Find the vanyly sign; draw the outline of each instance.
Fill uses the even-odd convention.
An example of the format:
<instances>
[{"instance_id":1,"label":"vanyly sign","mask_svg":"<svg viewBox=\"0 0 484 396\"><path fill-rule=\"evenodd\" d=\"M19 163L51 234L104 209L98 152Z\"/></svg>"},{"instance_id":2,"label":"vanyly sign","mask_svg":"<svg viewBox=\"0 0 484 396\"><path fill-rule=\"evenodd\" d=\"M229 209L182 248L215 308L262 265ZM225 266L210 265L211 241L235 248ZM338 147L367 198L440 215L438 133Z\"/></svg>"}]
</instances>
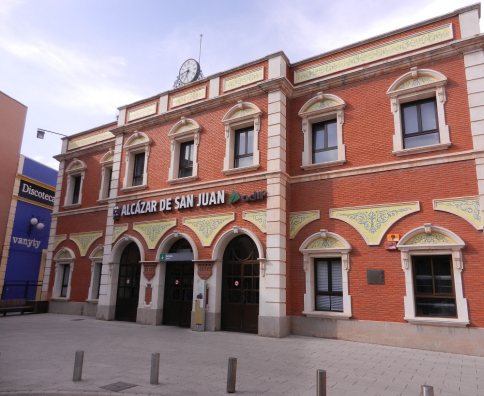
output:
<instances>
[{"instance_id":1,"label":"vanyly sign","mask_svg":"<svg viewBox=\"0 0 484 396\"><path fill-rule=\"evenodd\" d=\"M125 204L120 207L115 207L113 213L113 218L118 219L122 216L127 216L161 212L170 212L176 210L180 210L199 207L206 207L225 204L226 202L230 205L240 202L250 202L262 200L267 196L266 191L257 191L250 194L240 194L234 191L227 195L224 190L217 190L219 191L203 192L197 195L193 194L178 195L174 197L162 198L159 200L153 200L147 201L143 200L139 200L133 203Z\"/></svg>"}]
</instances>

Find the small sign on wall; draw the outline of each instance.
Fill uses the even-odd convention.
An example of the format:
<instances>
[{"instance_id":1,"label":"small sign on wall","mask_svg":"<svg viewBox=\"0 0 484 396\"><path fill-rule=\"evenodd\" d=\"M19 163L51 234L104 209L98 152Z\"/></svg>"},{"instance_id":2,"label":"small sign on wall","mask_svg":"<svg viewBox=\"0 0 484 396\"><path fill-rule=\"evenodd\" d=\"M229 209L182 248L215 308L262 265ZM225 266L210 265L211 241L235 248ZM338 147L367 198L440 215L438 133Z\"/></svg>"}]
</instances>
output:
<instances>
[{"instance_id":1,"label":"small sign on wall","mask_svg":"<svg viewBox=\"0 0 484 396\"><path fill-rule=\"evenodd\" d=\"M384 284L384 270L380 269L370 269L368 270L367 271L367 283L370 284Z\"/></svg>"}]
</instances>

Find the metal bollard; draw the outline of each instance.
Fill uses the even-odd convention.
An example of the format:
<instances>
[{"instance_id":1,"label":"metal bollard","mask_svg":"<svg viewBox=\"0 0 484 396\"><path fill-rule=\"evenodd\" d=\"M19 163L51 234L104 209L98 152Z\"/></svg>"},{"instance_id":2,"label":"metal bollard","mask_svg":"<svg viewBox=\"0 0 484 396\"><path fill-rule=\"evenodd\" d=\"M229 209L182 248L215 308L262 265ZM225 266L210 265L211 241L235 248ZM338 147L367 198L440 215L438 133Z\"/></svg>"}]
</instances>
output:
<instances>
[{"instance_id":1,"label":"metal bollard","mask_svg":"<svg viewBox=\"0 0 484 396\"><path fill-rule=\"evenodd\" d=\"M317 391L316 395L319 396L326 396L326 371L324 370L318 369L317 372L317 388L316 386Z\"/></svg>"},{"instance_id":2,"label":"metal bollard","mask_svg":"<svg viewBox=\"0 0 484 396\"><path fill-rule=\"evenodd\" d=\"M83 363L84 351L76 351L75 354L75 358L73 376L73 381L76 382L81 381L82 377Z\"/></svg>"},{"instance_id":3,"label":"metal bollard","mask_svg":"<svg viewBox=\"0 0 484 396\"><path fill-rule=\"evenodd\" d=\"M228 361L227 383L226 393L235 393L236 383L237 358L230 357Z\"/></svg>"},{"instance_id":4,"label":"metal bollard","mask_svg":"<svg viewBox=\"0 0 484 396\"><path fill-rule=\"evenodd\" d=\"M421 388L421 395L424 396L434 396L434 391L433 386L427 385L422 385Z\"/></svg>"},{"instance_id":5,"label":"metal bollard","mask_svg":"<svg viewBox=\"0 0 484 396\"><path fill-rule=\"evenodd\" d=\"M158 353L152 353L151 356L151 365L150 380L150 384L156 385L159 384L159 366L160 354Z\"/></svg>"}]
</instances>

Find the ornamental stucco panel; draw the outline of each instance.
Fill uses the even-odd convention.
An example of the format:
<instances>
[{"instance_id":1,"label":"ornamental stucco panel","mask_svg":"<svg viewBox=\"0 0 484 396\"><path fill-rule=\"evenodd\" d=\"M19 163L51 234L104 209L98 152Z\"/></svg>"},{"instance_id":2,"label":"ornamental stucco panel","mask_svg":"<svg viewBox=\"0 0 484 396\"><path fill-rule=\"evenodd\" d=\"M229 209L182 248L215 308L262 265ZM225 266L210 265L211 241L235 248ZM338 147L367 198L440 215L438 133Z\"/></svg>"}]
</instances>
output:
<instances>
[{"instance_id":1,"label":"ornamental stucco panel","mask_svg":"<svg viewBox=\"0 0 484 396\"><path fill-rule=\"evenodd\" d=\"M121 224L119 225L115 225L113 228L112 242L114 242L118 239L121 234L128 230L128 224Z\"/></svg>"},{"instance_id":2,"label":"ornamental stucco panel","mask_svg":"<svg viewBox=\"0 0 484 396\"><path fill-rule=\"evenodd\" d=\"M479 199L478 197L461 197L463 198L435 199L433 202L433 206L434 210L441 211L453 214L465 220L478 230L482 230L484 225L480 210Z\"/></svg>"},{"instance_id":3,"label":"ornamental stucco panel","mask_svg":"<svg viewBox=\"0 0 484 396\"><path fill-rule=\"evenodd\" d=\"M320 210L312 210L314 211L294 212L289 214L289 229L290 239L294 239L301 229L308 224L316 220L320 219Z\"/></svg>"},{"instance_id":4,"label":"ornamental stucco panel","mask_svg":"<svg viewBox=\"0 0 484 396\"><path fill-rule=\"evenodd\" d=\"M215 237L222 228L226 225L235 220L235 213L228 213L230 214L198 217L186 218L183 219L183 224L189 228L197 235L201 242L204 247L211 246L211 245Z\"/></svg>"},{"instance_id":5,"label":"ornamental stucco panel","mask_svg":"<svg viewBox=\"0 0 484 396\"><path fill-rule=\"evenodd\" d=\"M138 231L144 239L149 249L155 249L158 243L168 230L176 226L176 219L170 219L172 220L160 221L142 222L133 224L133 230Z\"/></svg>"},{"instance_id":6,"label":"ornamental stucco panel","mask_svg":"<svg viewBox=\"0 0 484 396\"><path fill-rule=\"evenodd\" d=\"M93 243L95 241L103 235L103 232L99 231L100 232L91 232L71 234L69 235L69 239L71 240L78 246L81 256L85 256L90 247Z\"/></svg>"},{"instance_id":7,"label":"ornamental stucco panel","mask_svg":"<svg viewBox=\"0 0 484 396\"><path fill-rule=\"evenodd\" d=\"M267 214L265 210L262 210L258 211L244 211L242 215L242 218L247 221L248 221L256 226L261 232L266 233L267 227Z\"/></svg>"},{"instance_id":8,"label":"ornamental stucco panel","mask_svg":"<svg viewBox=\"0 0 484 396\"><path fill-rule=\"evenodd\" d=\"M420 206L418 201L411 203L407 203L383 205L370 206L335 209L330 209L330 218L337 219L347 223L357 230L368 245L379 245L384 235L392 225L402 218L408 215L420 211Z\"/></svg>"},{"instance_id":9,"label":"ornamental stucco panel","mask_svg":"<svg viewBox=\"0 0 484 396\"><path fill-rule=\"evenodd\" d=\"M335 238L329 237L326 238L318 238L312 241L307 245L306 249L311 250L332 249L342 249L346 247L339 241Z\"/></svg>"},{"instance_id":10,"label":"ornamental stucco panel","mask_svg":"<svg viewBox=\"0 0 484 396\"><path fill-rule=\"evenodd\" d=\"M414 246L423 245L449 245L458 243L446 235L436 232L429 233L431 234L422 233L415 236L406 242L406 245L416 245Z\"/></svg>"},{"instance_id":11,"label":"ornamental stucco panel","mask_svg":"<svg viewBox=\"0 0 484 396\"><path fill-rule=\"evenodd\" d=\"M53 243L52 250L55 250L59 245L59 244L67 239L67 234L59 234L61 235L56 235L53 240Z\"/></svg>"}]
</instances>

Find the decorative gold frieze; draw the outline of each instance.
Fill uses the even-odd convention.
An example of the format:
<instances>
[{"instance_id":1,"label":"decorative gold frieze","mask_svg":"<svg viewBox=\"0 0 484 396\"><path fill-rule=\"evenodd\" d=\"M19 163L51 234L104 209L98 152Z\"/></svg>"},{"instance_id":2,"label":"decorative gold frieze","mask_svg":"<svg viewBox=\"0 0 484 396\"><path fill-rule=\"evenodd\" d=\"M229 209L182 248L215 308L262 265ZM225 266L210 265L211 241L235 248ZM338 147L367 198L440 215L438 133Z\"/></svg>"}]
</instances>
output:
<instances>
[{"instance_id":1,"label":"decorative gold frieze","mask_svg":"<svg viewBox=\"0 0 484 396\"><path fill-rule=\"evenodd\" d=\"M447 24L396 40L385 43L345 56L341 57L308 67L294 72L294 81L296 84L354 67L379 60L406 52L422 48L449 40L453 38L452 24Z\"/></svg>"},{"instance_id":2,"label":"decorative gold frieze","mask_svg":"<svg viewBox=\"0 0 484 396\"><path fill-rule=\"evenodd\" d=\"M119 225L115 225L113 228L112 242L114 243L119 237L121 234L128 230L128 224L121 224Z\"/></svg>"},{"instance_id":3,"label":"decorative gold frieze","mask_svg":"<svg viewBox=\"0 0 484 396\"><path fill-rule=\"evenodd\" d=\"M127 121L130 122L138 119L156 114L157 108L157 103L155 102L132 110L128 110L127 115Z\"/></svg>"},{"instance_id":4,"label":"decorative gold frieze","mask_svg":"<svg viewBox=\"0 0 484 396\"><path fill-rule=\"evenodd\" d=\"M335 209L330 209L330 218L338 219L345 222L355 228L365 240L368 245L379 245L384 235L392 225L402 218L410 214L420 210L419 202L383 205L369 206Z\"/></svg>"},{"instance_id":5,"label":"decorative gold frieze","mask_svg":"<svg viewBox=\"0 0 484 396\"><path fill-rule=\"evenodd\" d=\"M173 220L142 222L133 224L133 229L141 234L145 240L149 249L154 249L165 233L170 229L176 226L176 219L171 219Z\"/></svg>"},{"instance_id":6,"label":"decorative gold frieze","mask_svg":"<svg viewBox=\"0 0 484 396\"><path fill-rule=\"evenodd\" d=\"M264 80L264 67L262 66L259 68L255 69L226 78L223 81L223 88L224 92L231 90L254 83L260 81Z\"/></svg>"},{"instance_id":7,"label":"decorative gold frieze","mask_svg":"<svg viewBox=\"0 0 484 396\"><path fill-rule=\"evenodd\" d=\"M86 137L70 140L69 141L67 150L72 150L80 148L89 145L107 140L114 138L114 136L107 128L97 133L90 135Z\"/></svg>"},{"instance_id":8,"label":"decorative gold frieze","mask_svg":"<svg viewBox=\"0 0 484 396\"><path fill-rule=\"evenodd\" d=\"M340 241L335 238L331 237L324 238L320 237L320 238L315 239L308 244L306 248L307 249L319 250L324 249L332 249L345 248L345 247Z\"/></svg>"},{"instance_id":9,"label":"decorative gold frieze","mask_svg":"<svg viewBox=\"0 0 484 396\"><path fill-rule=\"evenodd\" d=\"M103 235L103 232L87 232L83 233L69 234L69 239L71 240L78 246L81 256L85 256L90 247L93 243L95 241Z\"/></svg>"},{"instance_id":10,"label":"decorative gold frieze","mask_svg":"<svg viewBox=\"0 0 484 396\"><path fill-rule=\"evenodd\" d=\"M202 99L206 98L206 85L188 92L177 95L172 96L171 99L171 108L176 107L189 103Z\"/></svg>"},{"instance_id":11,"label":"decorative gold frieze","mask_svg":"<svg viewBox=\"0 0 484 396\"><path fill-rule=\"evenodd\" d=\"M463 198L435 199L433 202L433 206L434 210L447 212L460 217L468 222L478 230L482 230L484 225L483 219L481 215L479 201L479 197L461 197Z\"/></svg>"},{"instance_id":12,"label":"decorative gold frieze","mask_svg":"<svg viewBox=\"0 0 484 396\"><path fill-rule=\"evenodd\" d=\"M297 212L293 212L289 214L289 233L290 239L294 239L301 229L308 224L316 220L320 219L320 210L313 210L311 211Z\"/></svg>"},{"instance_id":13,"label":"decorative gold frieze","mask_svg":"<svg viewBox=\"0 0 484 396\"><path fill-rule=\"evenodd\" d=\"M55 250L59 245L59 244L67 239L67 234L59 234L54 237L52 249Z\"/></svg>"},{"instance_id":14,"label":"decorative gold frieze","mask_svg":"<svg viewBox=\"0 0 484 396\"><path fill-rule=\"evenodd\" d=\"M255 210L253 211L243 211L242 216L243 219L248 221L255 225L261 232L266 233L267 227L267 214L265 210Z\"/></svg>"},{"instance_id":15,"label":"decorative gold frieze","mask_svg":"<svg viewBox=\"0 0 484 396\"><path fill-rule=\"evenodd\" d=\"M235 213L230 213L228 214L199 217L183 218L183 224L189 228L197 235L201 242L203 246L210 246L218 232L226 225L235 220Z\"/></svg>"},{"instance_id":16,"label":"decorative gold frieze","mask_svg":"<svg viewBox=\"0 0 484 396\"><path fill-rule=\"evenodd\" d=\"M407 241L404 245L445 245L456 244L457 242L445 235L441 233L436 232L432 232L428 234L427 233L423 233L416 235Z\"/></svg>"}]
</instances>

